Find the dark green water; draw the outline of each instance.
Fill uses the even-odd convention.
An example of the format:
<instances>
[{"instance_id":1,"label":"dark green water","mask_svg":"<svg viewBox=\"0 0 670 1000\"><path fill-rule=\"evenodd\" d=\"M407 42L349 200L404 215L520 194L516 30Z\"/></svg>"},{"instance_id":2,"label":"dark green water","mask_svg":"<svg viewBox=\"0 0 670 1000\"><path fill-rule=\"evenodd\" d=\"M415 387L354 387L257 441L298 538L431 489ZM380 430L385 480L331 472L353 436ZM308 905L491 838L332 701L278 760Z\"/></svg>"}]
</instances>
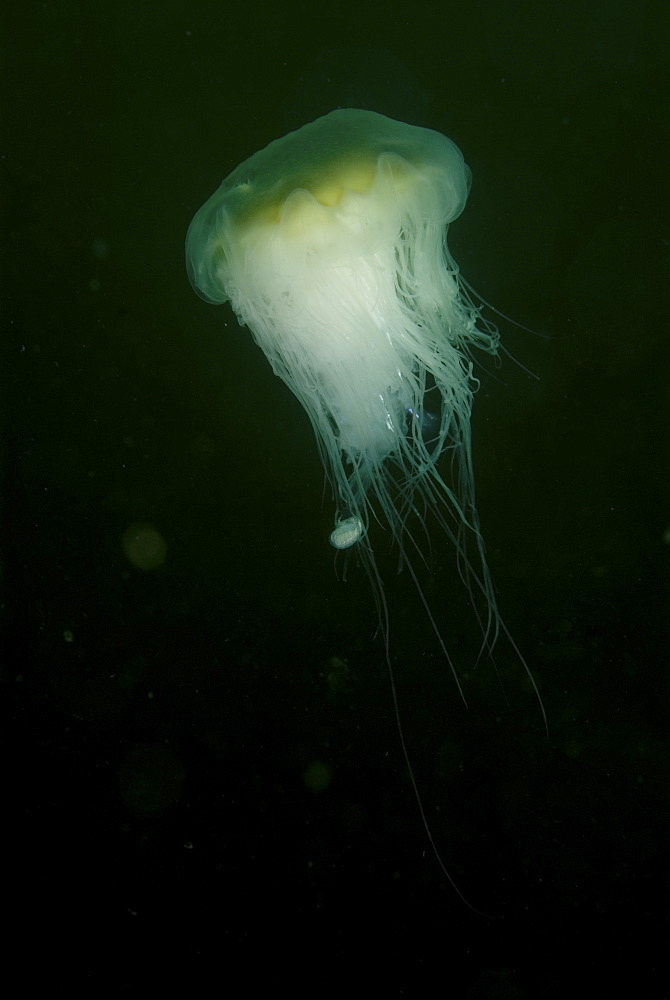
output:
<instances>
[{"instance_id":1,"label":"dark green water","mask_svg":"<svg viewBox=\"0 0 670 1000\"><path fill-rule=\"evenodd\" d=\"M14 949L28 980L161 988L170 982L198 997L215 982L232 995L287 986L295 997L344 989L367 995L472 997L537 998L612 992L651 998L667 996L669 750L667 596L668 491L667 430L667 10L657 3L488 3L327 7L165 3L30 4L5 19L3 206L2 709L5 863L19 890L6 898ZM444 132L458 144L473 172L472 197L449 238L464 275L486 299L542 336L499 322L509 357L481 368L472 429L479 511L501 610L541 689L550 733L510 646L475 666L479 636L447 542L434 537L434 566L424 585L469 700L465 709L408 579L377 537L391 615L391 651L405 733L430 826L446 866L480 917L455 896L430 850L402 759L382 644L367 578L354 560L339 580L326 539L333 515L308 420L230 312L198 301L185 278L182 240L194 212L235 165L271 140L336 106L366 107Z\"/></svg>"}]
</instances>

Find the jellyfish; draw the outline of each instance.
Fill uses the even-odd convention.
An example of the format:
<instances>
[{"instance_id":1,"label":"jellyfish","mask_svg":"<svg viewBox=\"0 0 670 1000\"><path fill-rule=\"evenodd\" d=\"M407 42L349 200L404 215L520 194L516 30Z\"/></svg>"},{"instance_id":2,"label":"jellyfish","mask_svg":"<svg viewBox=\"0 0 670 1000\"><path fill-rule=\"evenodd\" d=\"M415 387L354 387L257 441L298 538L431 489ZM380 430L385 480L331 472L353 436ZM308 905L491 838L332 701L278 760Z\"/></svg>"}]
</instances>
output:
<instances>
[{"instance_id":1,"label":"jellyfish","mask_svg":"<svg viewBox=\"0 0 670 1000\"><path fill-rule=\"evenodd\" d=\"M450 537L457 551L457 565L481 624L484 646L491 648L503 626L487 565L475 502L470 421L476 379L473 369L474 348L497 357L500 336L470 292L447 246L447 230L466 205L471 174L458 147L445 135L365 110L340 108L273 142L236 167L192 218L186 241L187 271L195 291L209 304L229 301L241 325L245 325L275 371L299 400L309 417L334 498L334 520L329 542L338 550L356 549L371 578L387 637L388 611L370 537L373 522L385 527L416 584L433 629L459 683L437 621L420 587L416 567L430 546L426 516ZM449 472L439 471L441 457Z\"/></svg>"}]
</instances>

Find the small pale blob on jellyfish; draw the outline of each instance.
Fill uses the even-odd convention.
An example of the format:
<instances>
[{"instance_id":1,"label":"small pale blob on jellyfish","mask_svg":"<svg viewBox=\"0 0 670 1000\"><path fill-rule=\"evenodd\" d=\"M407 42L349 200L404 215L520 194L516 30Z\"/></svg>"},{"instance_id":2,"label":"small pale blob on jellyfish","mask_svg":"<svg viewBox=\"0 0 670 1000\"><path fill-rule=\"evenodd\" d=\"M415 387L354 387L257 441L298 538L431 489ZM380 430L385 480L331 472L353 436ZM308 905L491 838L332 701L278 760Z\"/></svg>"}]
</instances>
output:
<instances>
[{"instance_id":1,"label":"small pale blob on jellyfish","mask_svg":"<svg viewBox=\"0 0 670 1000\"><path fill-rule=\"evenodd\" d=\"M471 350L476 347L495 356L499 340L497 328L482 321L479 308L468 295L447 245L447 226L461 213L468 195L471 174L457 145L439 132L399 122L368 110L338 109L273 142L238 166L199 210L190 224L186 245L187 273L196 292L209 303L230 303L241 324L246 325L276 373L302 403L312 423L323 464L333 488L336 510L330 541L338 550L358 546L385 614L384 597L369 538L371 520L385 521L417 586L412 556L421 557L421 530L415 527L429 510L457 547L459 571L471 594L484 599L480 616L485 644L491 647L502 626L485 560L474 499L470 425L474 380ZM449 483L438 472L438 459L445 451L451 456ZM419 587L428 616L446 654L437 625ZM466 554L467 536L474 542L475 560Z\"/></svg>"}]
</instances>

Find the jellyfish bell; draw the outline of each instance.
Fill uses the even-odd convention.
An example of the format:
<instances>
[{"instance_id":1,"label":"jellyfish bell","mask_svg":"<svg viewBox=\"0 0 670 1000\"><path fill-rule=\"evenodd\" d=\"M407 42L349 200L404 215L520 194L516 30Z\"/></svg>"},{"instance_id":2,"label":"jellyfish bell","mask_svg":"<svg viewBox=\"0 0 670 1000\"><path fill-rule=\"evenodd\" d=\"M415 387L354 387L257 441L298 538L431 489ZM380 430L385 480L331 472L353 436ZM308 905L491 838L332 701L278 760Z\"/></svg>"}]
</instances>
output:
<instances>
[{"instance_id":1,"label":"jellyfish bell","mask_svg":"<svg viewBox=\"0 0 670 1000\"><path fill-rule=\"evenodd\" d=\"M388 636L386 604L369 534L372 519L386 525L419 590L426 612L450 665L449 655L414 570L413 559L423 558L420 521L427 510L456 545L458 566L482 623L483 645L490 649L503 629L486 563L475 503L470 424L474 388L472 348L497 355L498 329L482 321L479 309L467 292L447 245L447 228L465 207L471 176L458 147L441 133L399 122L368 110L336 110L270 144L234 169L192 219L186 242L187 270L194 289L209 303L230 302L241 324L247 326L276 373L299 399L310 418L335 500L334 525L329 541L336 549L356 548L368 569ZM447 450L452 457L449 482L438 471L438 459Z\"/></svg>"}]
</instances>

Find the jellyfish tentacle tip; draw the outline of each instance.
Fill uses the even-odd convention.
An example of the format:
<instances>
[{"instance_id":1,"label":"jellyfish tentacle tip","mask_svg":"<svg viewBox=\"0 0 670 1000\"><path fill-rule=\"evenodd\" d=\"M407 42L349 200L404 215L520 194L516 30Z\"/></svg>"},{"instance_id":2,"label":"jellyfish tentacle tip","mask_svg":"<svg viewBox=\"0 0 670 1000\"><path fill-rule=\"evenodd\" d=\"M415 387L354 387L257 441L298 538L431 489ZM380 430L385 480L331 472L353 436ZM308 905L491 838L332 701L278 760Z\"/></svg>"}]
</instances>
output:
<instances>
[{"instance_id":1,"label":"jellyfish tentacle tip","mask_svg":"<svg viewBox=\"0 0 670 1000\"><path fill-rule=\"evenodd\" d=\"M361 518L356 516L352 516L338 522L329 537L330 544L337 549L345 549L350 547L357 543L363 536L365 532L364 524Z\"/></svg>"}]
</instances>

